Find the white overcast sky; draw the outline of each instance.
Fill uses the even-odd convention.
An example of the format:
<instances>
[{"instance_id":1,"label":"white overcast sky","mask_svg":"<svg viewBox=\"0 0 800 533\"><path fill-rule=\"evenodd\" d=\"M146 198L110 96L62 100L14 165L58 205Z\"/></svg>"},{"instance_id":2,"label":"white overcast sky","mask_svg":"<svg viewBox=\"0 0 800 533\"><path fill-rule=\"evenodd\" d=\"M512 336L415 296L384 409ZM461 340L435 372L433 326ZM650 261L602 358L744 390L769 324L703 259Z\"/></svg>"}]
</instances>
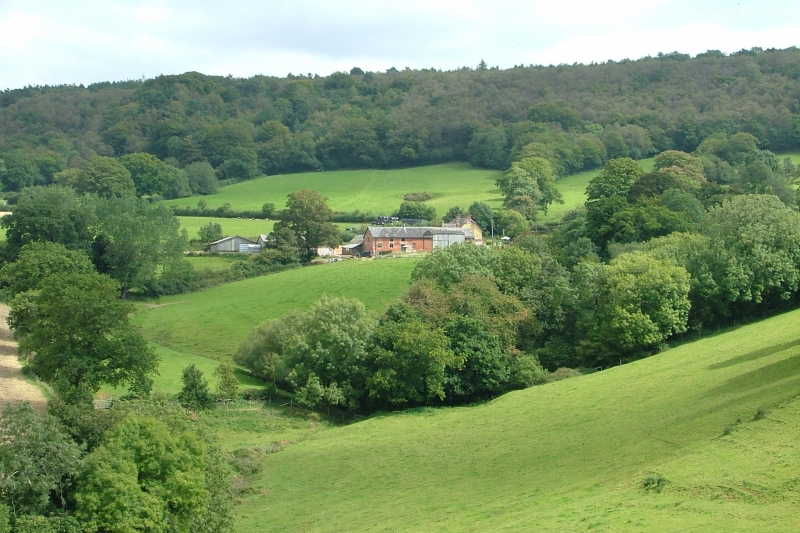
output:
<instances>
[{"instance_id":1,"label":"white overcast sky","mask_svg":"<svg viewBox=\"0 0 800 533\"><path fill-rule=\"evenodd\" d=\"M781 48L800 45L800 0L473 0L331 1L311 0L253 1L170 0L154 1L116 0L0 0L0 89L42 84L72 84L131 79L190 71L244 77L260 74L283 76L290 72L327 74L357 66L365 70L383 71L391 67L451 69L477 65L482 58L491 66L507 68L517 64L551 64L616 60L676 51L693 55L713 48L727 53L750 47Z\"/></svg>"}]
</instances>

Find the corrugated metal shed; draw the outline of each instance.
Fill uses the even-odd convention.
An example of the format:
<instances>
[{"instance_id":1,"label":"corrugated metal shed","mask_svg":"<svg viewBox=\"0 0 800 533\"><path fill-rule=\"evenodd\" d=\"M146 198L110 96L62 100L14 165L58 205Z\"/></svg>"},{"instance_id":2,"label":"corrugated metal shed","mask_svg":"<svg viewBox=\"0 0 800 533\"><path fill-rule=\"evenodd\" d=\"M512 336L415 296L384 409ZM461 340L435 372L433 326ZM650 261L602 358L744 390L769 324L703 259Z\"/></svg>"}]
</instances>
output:
<instances>
[{"instance_id":1,"label":"corrugated metal shed","mask_svg":"<svg viewBox=\"0 0 800 533\"><path fill-rule=\"evenodd\" d=\"M465 244L466 236L464 229L438 228L432 228L425 232L425 237L432 238L433 249L446 248L454 244Z\"/></svg>"},{"instance_id":2,"label":"corrugated metal shed","mask_svg":"<svg viewBox=\"0 0 800 533\"><path fill-rule=\"evenodd\" d=\"M249 246L252 245L260 249L256 242L237 235L235 236L227 237L214 242L209 245L209 252L240 252L249 253Z\"/></svg>"}]
</instances>

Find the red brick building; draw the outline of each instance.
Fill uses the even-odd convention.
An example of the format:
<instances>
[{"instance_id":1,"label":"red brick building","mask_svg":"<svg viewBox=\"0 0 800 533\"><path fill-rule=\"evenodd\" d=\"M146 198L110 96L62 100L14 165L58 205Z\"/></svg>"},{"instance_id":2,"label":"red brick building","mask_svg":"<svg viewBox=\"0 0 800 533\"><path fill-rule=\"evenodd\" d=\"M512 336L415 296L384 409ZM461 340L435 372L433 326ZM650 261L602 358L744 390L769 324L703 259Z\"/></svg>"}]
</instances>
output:
<instances>
[{"instance_id":1,"label":"red brick building","mask_svg":"<svg viewBox=\"0 0 800 533\"><path fill-rule=\"evenodd\" d=\"M361 250L371 252L376 255L382 252L429 252L439 248L444 248L454 244L462 244L474 241L474 235L469 228L417 227L392 227L370 226L364 234Z\"/></svg>"}]
</instances>

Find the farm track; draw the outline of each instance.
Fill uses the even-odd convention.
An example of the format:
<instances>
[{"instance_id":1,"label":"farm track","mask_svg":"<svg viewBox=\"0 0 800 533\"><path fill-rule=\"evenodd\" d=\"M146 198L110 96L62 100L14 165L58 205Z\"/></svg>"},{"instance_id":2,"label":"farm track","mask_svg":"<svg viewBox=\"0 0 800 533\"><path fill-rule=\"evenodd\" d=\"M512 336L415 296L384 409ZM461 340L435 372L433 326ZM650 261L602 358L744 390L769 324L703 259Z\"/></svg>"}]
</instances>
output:
<instances>
[{"instance_id":1,"label":"farm track","mask_svg":"<svg viewBox=\"0 0 800 533\"><path fill-rule=\"evenodd\" d=\"M17 345L9 328L6 321L10 310L9 306L0 304L0 408L4 408L8 403L21 403L27 401L38 410L43 412L46 408L47 402L41 391L34 385L27 381L21 371L22 366L17 355Z\"/></svg>"}]
</instances>

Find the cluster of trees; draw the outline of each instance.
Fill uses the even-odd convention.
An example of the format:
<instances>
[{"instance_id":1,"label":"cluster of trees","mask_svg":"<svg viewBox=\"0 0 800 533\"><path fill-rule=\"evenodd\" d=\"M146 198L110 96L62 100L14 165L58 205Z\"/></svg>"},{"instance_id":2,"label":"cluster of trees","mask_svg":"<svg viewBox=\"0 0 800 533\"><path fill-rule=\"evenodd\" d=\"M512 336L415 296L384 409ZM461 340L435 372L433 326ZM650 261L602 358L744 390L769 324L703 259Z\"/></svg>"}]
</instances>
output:
<instances>
[{"instance_id":1,"label":"cluster of trees","mask_svg":"<svg viewBox=\"0 0 800 533\"><path fill-rule=\"evenodd\" d=\"M457 246L432 254L418 265L412 277L417 281L401 301L394 304L380 317L369 311L357 300L324 297L306 311L298 311L259 326L241 345L235 360L278 389L292 393L297 402L311 407L329 405L348 410L369 410L410 406L464 403L486 398L508 390L545 382L550 378L532 354L521 352L516 347L523 332L539 330L538 321L517 295L518 277L536 276L536 256L518 247L510 247L497 251L489 247Z\"/></svg>"},{"instance_id":2,"label":"cluster of trees","mask_svg":"<svg viewBox=\"0 0 800 533\"><path fill-rule=\"evenodd\" d=\"M563 367L589 369L619 364L660 351L676 335L769 313L796 302L800 283L800 216L791 181L798 176L791 163L754 147L750 135L713 136L694 154L669 150L656 156L653 172L646 172L631 158L614 159L589 183L587 205L571 212L553 231L542 236L523 232L510 247L455 246L429 254L414 268L412 289L379 317L355 300L324 298L306 310L260 325L240 347L235 360L303 405L366 411L407 406L463 403L489 397L511 389L541 383L564 374ZM514 174L537 175L548 163L542 159L524 159L501 179L525 181Z\"/></svg>"},{"instance_id":3,"label":"cluster of trees","mask_svg":"<svg viewBox=\"0 0 800 533\"><path fill-rule=\"evenodd\" d=\"M67 250L81 252L99 274L104 274L116 281L123 299L131 288L143 289L156 283L161 278L167 278L183 268L182 254L186 247L186 232L179 230L179 221L166 206L129 196L103 198L92 195L79 195L71 188L59 186L41 187L24 188L20 193L13 213L3 217L2 224L6 231L6 240L3 250L3 258L8 264L17 261L24 248L35 243L55 243ZM34 260L41 250L23 256L24 261Z\"/></svg>"},{"instance_id":4,"label":"cluster of trees","mask_svg":"<svg viewBox=\"0 0 800 533\"><path fill-rule=\"evenodd\" d=\"M227 533L233 531L232 500L229 467L209 437L198 432L183 410L177 404L155 400L120 401L110 410L98 410L51 401L46 414L39 414L28 404L6 406L0 417L0 530L18 533L69 533L92 532L125 533L136 531L160 532Z\"/></svg>"},{"instance_id":5,"label":"cluster of trees","mask_svg":"<svg viewBox=\"0 0 800 533\"><path fill-rule=\"evenodd\" d=\"M672 149L693 152L709 135L747 133L755 137L760 148L776 151L800 147L800 113L797 80L800 75L800 51L795 47L784 50L746 49L728 56L714 50L692 57L676 53L603 64L516 67L511 69L464 68L454 71L388 69L384 74L355 69L326 76L255 77L243 79L189 73L146 80L83 86L35 87L0 92L0 179L9 191L52 181L61 172L85 168L93 158L149 153L171 166L152 191L163 196L213 192L216 180L245 180L257 175L341 168L398 167L464 159L483 167L506 170L512 162L537 156L549 160L556 176L601 166L611 159L626 157L637 159Z\"/></svg>"},{"instance_id":6,"label":"cluster of trees","mask_svg":"<svg viewBox=\"0 0 800 533\"><path fill-rule=\"evenodd\" d=\"M142 152L127 154L120 157L94 156L79 167L68 167L62 162L42 169L42 163L34 156L17 150L0 155L0 183L6 192L18 192L27 187L53 184L73 188L80 194L94 194L103 198L133 196L170 199L189 196L193 194L212 194L216 192L218 181L214 169L206 162L195 162L182 169L164 162L151 154Z\"/></svg>"},{"instance_id":7,"label":"cluster of trees","mask_svg":"<svg viewBox=\"0 0 800 533\"><path fill-rule=\"evenodd\" d=\"M108 276L116 283L119 296L124 300L130 291L153 296L179 293L295 267L314 258L319 245L340 243L340 234L337 226L329 221L333 216L324 198L315 191L300 191L289 195L286 209L280 212L282 220L275 225L269 241L261 252L232 262L231 268L223 271L195 271L182 257L188 246L187 236L173 212L164 205L130 195L102 197L95 194L78 194L73 188L54 185L28 187L19 192L13 213L3 217L2 224L6 231L6 240L0 247L0 263L5 265L0 274L0 284L6 287L6 298L10 299L30 288L18 289L16 278L24 279L43 264L57 264L68 253L78 253L93 273ZM206 244L222 236L222 228L217 224L211 224L201 229L201 241Z\"/></svg>"}]
</instances>

